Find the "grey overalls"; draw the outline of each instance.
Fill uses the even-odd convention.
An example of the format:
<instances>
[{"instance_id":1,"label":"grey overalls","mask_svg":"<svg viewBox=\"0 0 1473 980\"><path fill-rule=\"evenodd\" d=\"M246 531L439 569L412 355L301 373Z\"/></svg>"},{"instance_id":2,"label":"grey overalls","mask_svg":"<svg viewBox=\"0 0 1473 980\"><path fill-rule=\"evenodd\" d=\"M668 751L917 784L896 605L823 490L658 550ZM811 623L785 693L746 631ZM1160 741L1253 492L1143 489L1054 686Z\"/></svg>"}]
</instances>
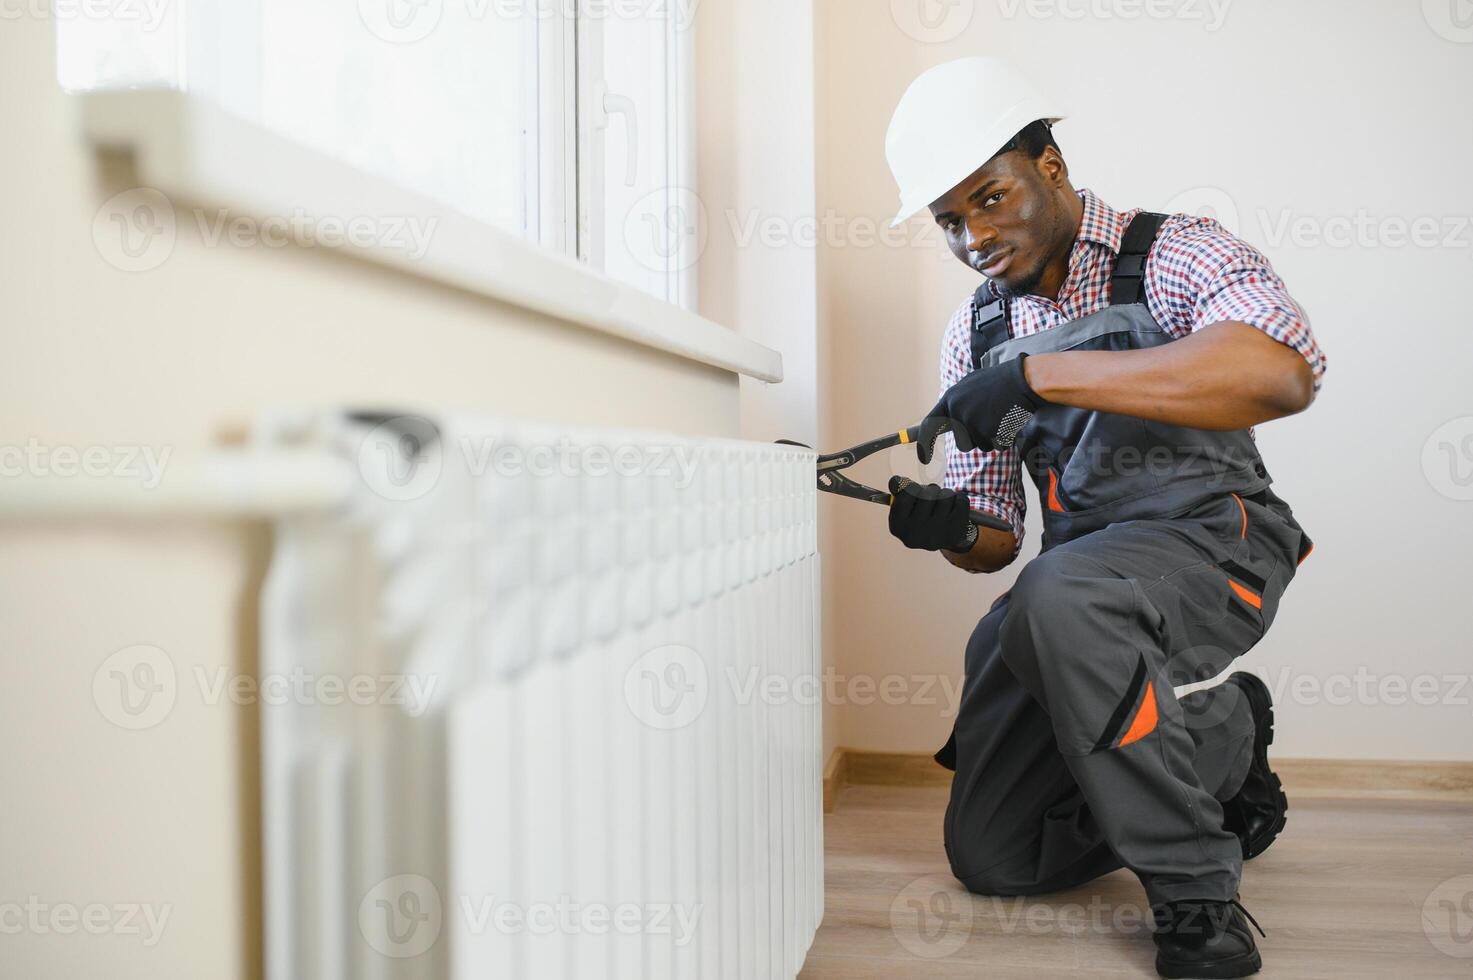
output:
<instances>
[{"instance_id":1,"label":"grey overalls","mask_svg":"<svg viewBox=\"0 0 1473 980\"><path fill-rule=\"evenodd\" d=\"M1141 878L1151 902L1235 897L1241 870L1240 841L1224 827L1220 802L1234 795L1250 764L1254 725L1249 705L1232 684L1177 699L1172 687L1213 678L1258 641L1273 620L1281 596L1311 545L1286 504L1268 489L1271 481L1248 431L1209 432L1049 404L1020 432L1015 445L1039 489L1045 528L1041 552L980 621L967 645L962 699L952 738L936 759L956 771L944 830L952 870L971 891L1013 896L1060 890L1126 865ZM984 285L974 301L973 368L1054 350L1129 350L1172 342L1147 309L1143 286L1146 257L1164 216L1141 213L1124 234L1106 309L1021 339L1009 339L1006 305Z\"/></svg>"}]
</instances>

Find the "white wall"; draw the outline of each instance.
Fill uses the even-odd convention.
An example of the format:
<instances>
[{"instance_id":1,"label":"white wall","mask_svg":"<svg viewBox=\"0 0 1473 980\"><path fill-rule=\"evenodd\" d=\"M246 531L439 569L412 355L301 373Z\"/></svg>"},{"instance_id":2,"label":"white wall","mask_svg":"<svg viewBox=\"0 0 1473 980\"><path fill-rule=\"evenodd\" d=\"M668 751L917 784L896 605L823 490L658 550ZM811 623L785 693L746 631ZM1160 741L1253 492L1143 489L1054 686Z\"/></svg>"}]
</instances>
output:
<instances>
[{"instance_id":1,"label":"white wall","mask_svg":"<svg viewBox=\"0 0 1473 980\"><path fill-rule=\"evenodd\" d=\"M707 233L699 264L700 313L784 355L784 381L777 385L741 378L741 430L743 438L764 442L787 438L818 447L817 251L804 230L815 214L814 44L812 0L703 0L697 9L698 191ZM840 714L825 706L825 757L838 745Z\"/></svg>"},{"instance_id":2,"label":"white wall","mask_svg":"<svg viewBox=\"0 0 1473 980\"><path fill-rule=\"evenodd\" d=\"M1192 210L1208 204L1269 257L1308 312L1331 363L1324 393L1306 415L1260 427L1260 443L1276 482L1317 544L1265 641L1239 664L1264 672L1280 698L1276 748L1288 757L1473 759L1473 668L1462 597L1473 563L1473 504L1441 494L1449 463L1436 444L1455 441L1464 477L1473 472L1473 403L1465 377L1473 356L1469 314L1456 295L1473 271L1473 135L1463 103L1473 87L1473 33L1443 21L1449 5L1228 0L1155 4L961 0L946 7L919 0L947 18L932 30L915 17L915 2L820 3L819 210L878 220L892 215L896 196L883 160L883 135L891 111L909 81L924 67L973 52L1007 56L1055 93L1071 116L1055 129L1076 187L1089 186L1116 208ZM853 237L821 251L823 327L831 397L825 441L844 446L914 420L935 400L937 348L946 319L979 280L931 238L915 247L867 247ZM974 623L1015 572L972 578L932 556L905 551L887 537L882 513L845 501L827 501L824 515L836 530L826 561L839 598L829 631L846 673L960 676L963 645ZM941 704L850 704L843 709L843 744L871 751L929 751L940 745L951 725ZM1362 213L1375 223L1371 243L1338 247L1325 241ZM1436 221L1438 245L1397 244L1397 228L1422 217ZM1398 684L1418 684L1438 704L1415 705ZM1458 420L1432 447L1430 470L1423 466L1424 447L1441 425ZM1037 553L1036 520L1022 558ZM1177 12L1172 19L1151 19L1145 9Z\"/></svg>"}]
</instances>

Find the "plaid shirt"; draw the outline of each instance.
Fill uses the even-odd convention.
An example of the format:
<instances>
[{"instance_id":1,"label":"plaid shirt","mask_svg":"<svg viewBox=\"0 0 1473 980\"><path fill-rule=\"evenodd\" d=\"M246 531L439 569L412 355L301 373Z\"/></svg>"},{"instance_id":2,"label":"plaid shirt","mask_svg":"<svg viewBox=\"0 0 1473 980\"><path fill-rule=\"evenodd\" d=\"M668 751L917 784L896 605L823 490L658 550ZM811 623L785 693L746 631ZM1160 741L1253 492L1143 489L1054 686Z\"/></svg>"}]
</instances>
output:
<instances>
[{"instance_id":1,"label":"plaid shirt","mask_svg":"<svg viewBox=\"0 0 1473 980\"><path fill-rule=\"evenodd\" d=\"M1150 252L1144 280L1147 308L1164 331L1180 339L1207 325L1229 320L1247 323L1303 354L1312 369L1315 392L1320 389L1327 362L1313 335L1305 313L1290 295L1265 256L1209 218L1175 214L1164 222ZM1025 337L1101 310L1108 305L1109 284L1124 231L1139 209L1118 213L1083 188L1083 216L1058 302L1032 294L1011 300L1010 336ZM943 485L968 492L973 507L1011 522L1020 548L1026 507L1020 459L1016 448L962 453L950 444ZM970 295L953 315L943 341L940 368L941 391L945 391L971 371L972 301Z\"/></svg>"}]
</instances>

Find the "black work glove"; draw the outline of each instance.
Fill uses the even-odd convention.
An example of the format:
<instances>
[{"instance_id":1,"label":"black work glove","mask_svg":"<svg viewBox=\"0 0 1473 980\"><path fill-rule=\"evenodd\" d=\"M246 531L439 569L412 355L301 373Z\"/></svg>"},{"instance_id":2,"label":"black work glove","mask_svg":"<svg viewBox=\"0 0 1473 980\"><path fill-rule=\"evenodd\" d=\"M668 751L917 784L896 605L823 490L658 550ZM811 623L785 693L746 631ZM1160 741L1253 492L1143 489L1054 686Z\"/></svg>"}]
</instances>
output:
<instances>
[{"instance_id":1,"label":"black work glove","mask_svg":"<svg viewBox=\"0 0 1473 980\"><path fill-rule=\"evenodd\" d=\"M922 424L924 431L933 431L939 419L949 419L957 446L964 451L979 449L990 451L1010 447L1017 435L1031 420L1034 412L1046 403L1027 383L1024 372L1025 354L1005 363L974 370L945 392ZM928 440L924 438L917 443L922 463L929 463L930 447Z\"/></svg>"},{"instance_id":2,"label":"black work glove","mask_svg":"<svg viewBox=\"0 0 1473 980\"><path fill-rule=\"evenodd\" d=\"M889 513L889 529L907 548L937 551L945 549L962 553L969 551L976 537L969 516L971 503L965 493L931 484L924 486L895 475L890 479L889 488L893 498Z\"/></svg>"}]
</instances>

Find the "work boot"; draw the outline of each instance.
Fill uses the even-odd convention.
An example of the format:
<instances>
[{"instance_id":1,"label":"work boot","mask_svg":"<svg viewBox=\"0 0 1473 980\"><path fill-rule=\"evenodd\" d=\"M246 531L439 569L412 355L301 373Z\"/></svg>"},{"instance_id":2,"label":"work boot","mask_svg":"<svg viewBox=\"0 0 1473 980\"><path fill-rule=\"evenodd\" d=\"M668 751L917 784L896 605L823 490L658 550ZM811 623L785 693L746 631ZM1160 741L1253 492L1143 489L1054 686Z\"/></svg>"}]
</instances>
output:
<instances>
[{"instance_id":1,"label":"work boot","mask_svg":"<svg viewBox=\"0 0 1473 980\"><path fill-rule=\"evenodd\" d=\"M1248 925L1248 921L1263 934L1262 929L1237 901L1190 900L1174 902L1152 908L1156 927L1153 938L1157 946L1156 969L1162 978L1237 978L1257 973L1261 968L1261 957Z\"/></svg>"},{"instance_id":2,"label":"work boot","mask_svg":"<svg viewBox=\"0 0 1473 980\"><path fill-rule=\"evenodd\" d=\"M1244 860L1254 858L1269 847L1285 827L1288 802L1279 778L1269 767L1267 751L1273 740L1273 711L1270 693L1264 682L1251 672L1235 672L1224 683L1236 684L1248 700L1255 723L1255 734L1252 761L1242 785L1236 795L1222 803L1225 827L1240 838Z\"/></svg>"}]
</instances>

